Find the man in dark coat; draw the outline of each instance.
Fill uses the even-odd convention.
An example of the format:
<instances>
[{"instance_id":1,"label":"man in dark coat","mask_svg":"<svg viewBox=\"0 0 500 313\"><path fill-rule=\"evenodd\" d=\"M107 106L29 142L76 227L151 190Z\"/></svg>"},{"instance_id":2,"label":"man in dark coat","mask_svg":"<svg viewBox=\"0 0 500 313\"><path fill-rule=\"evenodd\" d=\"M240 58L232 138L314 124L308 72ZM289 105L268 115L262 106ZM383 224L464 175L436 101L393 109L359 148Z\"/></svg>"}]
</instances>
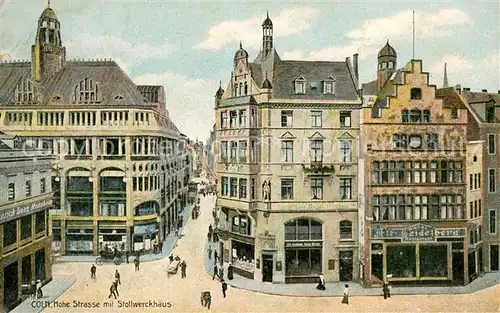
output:
<instances>
[{"instance_id":1,"label":"man in dark coat","mask_svg":"<svg viewBox=\"0 0 500 313\"><path fill-rule=\"evenodd\" d=\"M31 298L35 299L37 295L37 288L36 283L33 279L33 281L31 281L30 286L30 292Z\"/></svg>"},{"instance_id":2,"label":"man in dark coat","mask_svg":"<svg viewBox=\"0 0 500 313\"><path fill-rule=\"evenodd\" d=\"M222 266L219 268L219 276L222 281L224 278L224 270Z\"/></svg>"},{"instance_id":3,"label":"man in dark coat","mask_svg":"<svg viewBox=\"0 0 500 313\"><path fill-rule=\"evenodd\" d=\"M214 265L213 272L213 281L218 274L218 269L217 265Z\"/></svg>"},{"instance_id":4,"label":"man in dark coat","mask_svg":"<svg viewBox=\"0 0 500 313\"><path fill-rule=\"evenodd\" d=\"M109 298L111 298L111 296L115 296L114 297L116 300L117 296L115 289L115 283L113 282L110 287L110 293L108 297Z\"/></svg>"},{"instance_id":5,"label":"man in dark coat","mask_svg":"<svg viewBox=\"0 0 500 313\"><path fill-rule=\"evenodd\" d=\"M138 257L136 257L134 261L135 267L135 271L139 271L139 268L140 262Z\"/></svg>"},{"instance_id":6,"label":"man in dark coat","mask_svg":"<svg viewBox=\"0 0 500 313\"><path fill-rule=\"evenodd\" d=\"M180 263L181 271L181 278L185 278L186 276L186 271L187 265L185 261L182 261L181 265Z\"/></svg>"},{"instance_id":7,"label":"man in dark coat","mask_svg":"<svg viewBox=\"0 0 500 313\"><path fill-rule=\"evenodd\" d=\"M223 279L221 281L222 285L222 289L223 297L226 298L227 284Z\"/></svg>"},{"instance_id":8,"label":"man in dark coat","mask_svg":"<svg viewBox=\"0 0 500 313\"><path fill-rule=\"evenodd\" d=\"M119 296L118 287L118 281L119 280L115 279L114 284L113 282L115 293L116 291L116 295Z\"/></svg>"},{"instance_id":9,"label":"man in dark coat","mask_svg":"<svg viewBox=\"0 0 500 313\"><path fill-rule=\"evenodd\" d=\"M218 257L218 253L217 250L214 250L214 264L218 263L217 262Z\"/></svg>"},{"instance_id":10,"label":"man in dark coat","mask_svg":"<svg viewBox=\"0 0 500 313\"><path fill-rule=\"evenodd\" d=\"M233 268L231 264L231 262L228 266L228 271L227 276L228 280L232 280L233 278Z\"/></svg>"},{"instance_id":11,"label":"man in dark coat","mask_svg":"<svg viewBox=\"0 0 500 313\"><path fill-rule=\"evenodd\" d=\"M96 267L94 263L91 268L91 279L96 280Z\"/></svg>"},{"instance_id":12,"label":"man in dark coat","mask_svg":"<svg viewBox=\"0 0 500 313\"><path fill-rule=\"evenodd\" d=\"M115 278L117 282L117 283L121 285L120 274L118 270L116 268L115 274Z\"/></svg>"},{"instance_id":13,"label":"man in dark coat","mask_svg":"<svg viewBox=\"0 0 500 313\"><path fill-rule=\"evenodd\" d=\"M212 257L212 251L213 253L211 246L209 246L208 249L208 255L209 261Z\"/></svg>"},{"instance_id":14,"label":"man in dark coat","mask_svg":"<svg viewBox=\"0 0 500 313\"><path fill-rule=\"evenodd\" d=\"M127 249L125 253L126 257L126 262L128 265L129 261L130 251L128 250Z\"/></svg>"}]
</instances>

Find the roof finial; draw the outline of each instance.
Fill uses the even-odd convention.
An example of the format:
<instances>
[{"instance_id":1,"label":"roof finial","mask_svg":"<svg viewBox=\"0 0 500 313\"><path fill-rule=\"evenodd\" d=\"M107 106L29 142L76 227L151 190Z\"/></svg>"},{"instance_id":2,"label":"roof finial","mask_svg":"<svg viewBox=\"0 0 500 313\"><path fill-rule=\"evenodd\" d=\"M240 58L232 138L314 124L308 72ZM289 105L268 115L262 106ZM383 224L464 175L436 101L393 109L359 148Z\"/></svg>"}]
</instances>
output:
<instances>
[{"instance_id":1,"label":"roof finial","mask_svg":"<svg viewBox=\"0 0 500 313\"><path fill-rule=\"evenodd\" d=\"M48 0L48 6L46 7L50 8L50 0Z\"/></svg>"},{"instance_id":2,"label":"roof finial","mask_svg":"<svg viewBox=\"0 0 500 313\"><path fill-rule=\"evenodd\" d=\"M267 9L267 18L269 18L269 11Z\"/></svg>"},{"instance_id":3,"label":"roof finial","mask_svg":"<svg viewBox=\"0 0 500 313\"><path fill-rule=\"evenodd\" d=\"M242 49L242 41L240 39L240 49Z\"/></svg>"},{"instance_id":4,"label":"roof finial","mask_svg":"<svg viewBox=\"0 0 500 313\"><path fill-rule=\"evenodd\" d=\"M221 79L219 82L219 88L221 88Z\"/></svg>"},{"instance_id":5,"label":"roof finial","mask_svg":"<svg viewBox=\"0 0 500 313\"><path fill-rule=\"evenodd\" d=\"M444 88L448 87L448 83L447 70L447 63L445 63L444 66L444 71L443 84L443 88Z\"/></svg>"}]
</instances>

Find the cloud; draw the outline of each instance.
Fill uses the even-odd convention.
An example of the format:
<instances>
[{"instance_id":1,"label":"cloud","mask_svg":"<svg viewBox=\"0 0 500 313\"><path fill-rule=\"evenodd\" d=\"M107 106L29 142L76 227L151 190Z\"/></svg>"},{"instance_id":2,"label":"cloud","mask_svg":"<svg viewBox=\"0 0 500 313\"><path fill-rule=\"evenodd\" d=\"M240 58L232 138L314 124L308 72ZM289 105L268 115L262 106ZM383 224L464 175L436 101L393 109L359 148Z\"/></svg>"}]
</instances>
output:
<instances>
[{"instance_id":1,"label":"cloud","mask_svg":"<svg viewBox=\"0 0 500 313\"><path fill-rule=\"evenodd\" d=\"M206 135L213 125L215 119L214 104L214 100L213 96L218 86L218 82L212 82L201 78L193 79L178 73L164 72L166 73L147 73L134 78L133 81L138 84L164 85L166 96L166 104L169 115L172 120L182 133L186 134L189 138L194 139L205 140Z\"/></svg>"},{"instance_id":2,"label":"cloud","mask_svg":"<svg viewBox=\"0 0 500 313\"><path fill-rule=\"evenodd\" d=\"M219 23L208 30L208 38L201 42L198 46L203 49L218 50L225 45L235 41L242 41L244 47L260 48L261 36L260 32L254 30L263 23L263 18L261 14L260 16L255 16L245 20L230 20ZM278 16L272 18L274 29L274 38L285 37L299 33L309 29L310 23L318 13L316 9L304 7L299 7L282 10Z\"/></svg>"},{"instance_id":3,"label":"cloud","mask_svg":"<svg viewBox=\"0 0 500 313\"><path fill-rule=\"evenodd\" d=\"M468 60L461 56L457 55L447 55L449 56L444 56L432 65L431 64L430 71L433 73L439 73L444 74L444 64L447 63L447 70L448 74L453 73L457 73L470 70L472 67L472 61Z\"/></svg>"},{"instance_id":4,"label":"cloud","mask_svg":"<svg viewBox=\"0 0 500 313\"><path fill-rule=\"evenodd\" d=\"M331 46L309 52L305 52L300 50L295 50L283 53L284 59L315 60L340 60L355 53L360 53L360 59L366 59L376 54L388 38L392 41L408 41L412 40L412 25L413 15L412 11L402 11L394 15L387 17L366 20L361 26L346 33L345 37L351 41L344 46ZM454 26L468 22L470 17L464 12L457 9L445 9L435 12L415 11L415 18L417 25L416 37L420 39L432 39L449 36L453 35L453 30Z\"/></svg>"},{"instance_id":5,"label":"cloud","mask_svg":"<svg viewBox=\"0 0 500 313\"><path fill-rule=\"evenodd\" d=\"M113 58L122 68L126 73L131 68L148 60L165 58L168 54L174 51L175 47L167 45L163 46L156 46L145 43L137 43L125 40L117 36L96 36L82 35L77 39L65 41L64 45L70 54L70 58L94 59L99 58Z\"/></svg>"}]
</instances>

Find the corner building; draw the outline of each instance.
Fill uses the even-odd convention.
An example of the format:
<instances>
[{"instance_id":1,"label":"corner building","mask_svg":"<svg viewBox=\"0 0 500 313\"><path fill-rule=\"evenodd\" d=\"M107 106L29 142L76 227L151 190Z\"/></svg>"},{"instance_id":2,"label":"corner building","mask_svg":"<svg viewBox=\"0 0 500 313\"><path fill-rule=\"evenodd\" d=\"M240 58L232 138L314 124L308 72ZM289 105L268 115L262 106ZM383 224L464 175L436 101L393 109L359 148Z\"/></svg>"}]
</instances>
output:
<instances>
[{"instance_id":1,"label":"corner building","mask_svg":"<svg viewBox=\"0 0 500 313\"><path fill-rule=\"evenodd\" d=\"M49 235L48 221L49 211L52 207L51 176L51 170L54 158L46 152L28 147L22 147L16 139L0 132L0 231L1 235L0 246L0 311L10 310L21 302L27 295L28 287L31 281L40 280L44 284L52 280L51 239Z\"/></svg>"},{"instance_id":2,"label":"corner building","mask_svg":"<svg viewBox=\"0 0 500 313\"><path fill-rule=\"evenodd\" d=\"M377 79L362 86L364 102L361 112L360 177L360 212L361 260L363 267L363 280L366 286L381 285L385 279L393 284L453 284L462 285L468 283L469 245L469 236L480 237L482 221L474 215L470 216L465 206L467 199L465 174L466 152L480 149L480 142L467 146L467 109L459 94L452 88L437 90L435 86L429 84L429 74L424 72L422 60L412 60L403 67L397 70L397 53L388 42L378 53Z\"/></svg>"},{"instance_id":3,"label":"corner building","mask_svg":"<svg viewBox=\"0 0 500 313\"><path fill-rule=\"evenodd\" d=\"M187 154L186 141L172 122L165 107L165 94L162 86L135 85L115 62L107 60L71 61L66 59L66 51L62 43L61 26L53 10L47 7L42 13L37 24L36 40L32 48L32 62L13 62L0 64L0 123L2 130L6 133L18 136L25 144L50 150L57 157L51 170L54 195L54 208L51 212L51 226L55 250L62 254L96 254L105 248L122 250L151 250L153 240L161 240L178 226L176 218L187 202L187 185L190 178L190 159Z\"/></svg>"},{"instance_id":4,"label":"corner building","mask_svg":"<svg viewBox=\"0 0 500 313\"><path fill-rule=\"evenodd\" d=\"M218 178L218 198L216 204L219 216L221 262L231 262L236 272L249 278L264 282L285 283L317 282L319 273L323 273L327 281L343 281L358 280L358 274L357 151L359 131L359 112L361 101L358 93L357 54L352 65L350 58L338 62L282 60L274 49L272 21L268 16L262 25L262 49L253 62L249 62L249 56L242 46L235 53L231 78L226 90L219 88L215 96L216 108L216 170Z\"/></svg>"}]
</instances>

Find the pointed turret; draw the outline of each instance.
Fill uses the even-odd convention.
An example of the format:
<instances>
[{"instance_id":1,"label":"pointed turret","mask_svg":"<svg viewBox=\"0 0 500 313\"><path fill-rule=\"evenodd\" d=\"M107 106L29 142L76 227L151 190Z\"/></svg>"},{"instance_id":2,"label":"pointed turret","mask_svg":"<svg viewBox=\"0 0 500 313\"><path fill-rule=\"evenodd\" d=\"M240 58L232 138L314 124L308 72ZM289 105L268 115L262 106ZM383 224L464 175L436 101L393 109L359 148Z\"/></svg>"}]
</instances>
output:
<instances>
[{"instance_id":1,"label":"pointed turret","mask_svg":"<svg viewBox=\"0 0 500 313\"><path fill-rule=\"evenodd\" d=\"M273 24L270 18L269 19L269 15L267 12L267 16L262 25L263 34L262 53L262 58L264 59L268 57L270 55L273 48Z\"/></svg>"},{"instance_id":2,"label":"pointed turret","mask_svg":"<svg viewBox=\"0 0 500 313\"><path fill-rule=\"evenodd\" d=\"M32 70L35 81L39 81L55 74L61 70L65 61L65 49L62 45L60 30L60 24L54 11L48 6L42 13L38 21L35 43L32 47Z\"/></svg>"},{"instance_id":3,"label":"pointed turret","mask_svg":"<svg viewBox=\"0 0 500 313\"><path fill-rule=\"evenodd\" d=\"M396 70L397 62L397 54L394 48L390 44L388 39L386 45L379 51L378 56L378 60L377 83L377 90L380 91L386 82Z\"/></svg>"}]
</instances>

